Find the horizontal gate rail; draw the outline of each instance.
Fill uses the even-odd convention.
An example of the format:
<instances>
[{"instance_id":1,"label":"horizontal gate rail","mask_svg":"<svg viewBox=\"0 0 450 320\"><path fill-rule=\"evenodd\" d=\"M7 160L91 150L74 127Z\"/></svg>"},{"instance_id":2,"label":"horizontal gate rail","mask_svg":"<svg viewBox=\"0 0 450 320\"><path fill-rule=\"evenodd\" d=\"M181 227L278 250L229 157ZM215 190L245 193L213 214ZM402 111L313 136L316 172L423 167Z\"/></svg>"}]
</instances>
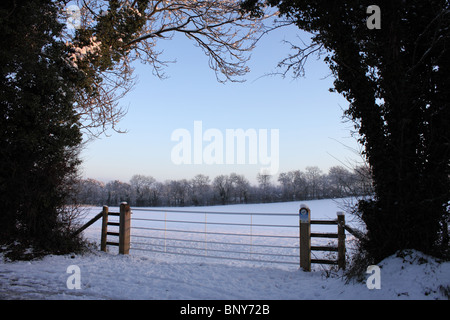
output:
<instances>
[{"instance_id":1,"label":"horizontal gate rail","mask_svg":"<svg viewBox=\"0 0 450 320\"><path fill-rule=\"evenodd\" d=\"M212 249L208 248L208 253L211 252L224 252L240 254L262 255L267 256L288 257L293 257L297 258L299 256L297 255L286 254L272 253L268 253L249 251L238 251L234 250L216 249ZM198 247L179 246L173 245L166 245L162 244L158 245L156 244L152 244L152 246L169 248L184 249L193 250L204 251L204 248ZM137 242L133 242L133 244L149 245L147 244L149 243Z\"/></svg>"},{"instance_id":2,"label":"horizontal gate rail","mask_svg":"<svg viewBox=\"0 0 450 320\"><path fill-rule=\"evenodd\" d=\"M325 246L311 246L311 250L318 251L325 251L334 252L338 252L338 248L337 247Z\"/></svg>"},{"instance_id":3,"label":"horizontal gate rail","mask_svg":"<svg viewBox=\"0 0 450 320\"><path fill-rule=\"evenodd\" d=\"M319 259L311 259L311 263L322 264L338 265L338 261L331 260Z\"/></svg>"},{"instance_id":4,"label":"horizontal gate rail","mask_svg":"<svg viewBox=\"0 0 450 320\"><path fill-rule=\"evenodd\" d=\"M249 226L258 227L289 228L298 228L298 226L288 225L277 225L259 224L255 224L233 223L212 222L208 222L208 224L213 225L218 225L239 226ZM133 218L133 220L138 221L147 221L162 222L177 223L198 224L203 224L206 222L202 221L198 221L176 220L171 220L157 219L137 218ZM190 212L185 212L188 213Z\"/></svg>"},{"instance_id":5,"label":"horizontal gate rail","mask_svg":"<svg viewBox=\"0 0 450 320\"><path fill-rule=\"evenodd\" d=\"M120 226L120 223L118 222L108 222L107 225L110 226Z\"/></svg>"},{"instance_id":6,"label":"horizontal gate rail","mask_svg":"<svg viewBox=\"0 0 450 320\"><path fill-rule=\"evenodd\" d=\"M337 239L338 237L337 233L312 233L311 232L310 237L323 238L335 238Z\"/></svg>"},{"instance_id":7,"label":"horizontal gate rail","mask_svg":"<svg viewBox=\"0 0 450 320\"><path fill-rule=\"evenodd\" d=\"M251 262L270 263L281 264L298 265L298 262L280 261L268 260L258 259L240 258L224 256L213 256L209 255L207 256L199 254L197 254L174 252L157 250L132 247L133 250L138 250L152 252L168 254L181 255L193 257L198 257L216 259L229 260L246 261Z\"/></svg>"},{"instance_id":8,"label":"horizontal gate rail","mask_svg":"<svg viewBox=\"0 0 450 320\"><path fill-rule=\"evenodd\" d=\"M133 211L140 212L138 211L145 212L155 212L166 213L164 212L171 213L191 213L195 214L222 215L229 215L252 216L283 216L288 217L286 216L298 217L298 214L284 213L266 213L256 212L252 213L246 212L230 212L210 211L188 210L165 209L147 208L144 209L140 208L133 208Z\"/></svg>"},{"instance_id":9,"label":"horizontal gate rail","mask_svg":"<svg viewBox=\"0 0 450 320\"><path fill-rule=\"evenodd\" d=\"M316 224L317 225L336 225L338 224L337 220L311 220L310 223L312 225Z\"/></svg>"},{"instance_id":10,"label":"horizontal gate rail","mask_svg":"<svg viewBox=\"0 0 450 320\"><path fill-rule=\"evenodd\" d=\"M169 238L151 236L133 235L132 236L132 237L139 238L143 238L161 240L168 240L186 242L203 243L206 241L202 240L189 239ZM252 244L253 247L279 248L290 249L297 249L298 251L299 247L297 246L285 246L277 245L257 244ZM216 244L229 245L244 246L248 246L248 244L246 243L227 242L213 241L208 241L208 244Z\"/></svg>"},{"instance_id":11,"label":"horizontal gate rail","mask_svg":"<svg viewBox=\"0 0 450 320\"><path fill-rule=\"evenodd\" d=\"M233 236L254 237L258 237L277 238L294 239L298 239L298 236L288 236L266 235L259 234L229 233L216 232L206 231L208 232L202 231L189 230L171 229L158 228L138 227L133 227L134 229L143 230L163 231L174 232L185 233L215 235Z\"/></svg>"}]
</instances>

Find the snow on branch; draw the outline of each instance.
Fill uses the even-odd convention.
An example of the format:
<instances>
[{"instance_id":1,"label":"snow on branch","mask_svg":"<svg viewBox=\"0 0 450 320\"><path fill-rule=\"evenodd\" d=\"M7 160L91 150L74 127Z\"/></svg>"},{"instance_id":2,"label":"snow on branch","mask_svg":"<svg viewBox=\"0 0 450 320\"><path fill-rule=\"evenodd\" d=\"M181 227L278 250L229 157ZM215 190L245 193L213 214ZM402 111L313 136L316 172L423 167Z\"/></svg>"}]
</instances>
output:
<instances>
[{"instance_id":1,"label":"snow on branch","mask_svg":"<svg viewBox=\"0 0 450 320\"><path fill-rule=\"evenodd\" d=\"M194 42L209 58L209 66L214 71L219 82L240 81L249 70L246 64L250 57L250 52L263 33L267 31L263 21L271 15L255 18L241 9L239 0L224 0L214 1L210 0L146 1L138 0L128 1L77 0L77 4L80 9L80 28L73 34L68 34L68 46L71 53L68 60L72 67L77 68L86 75L92 77L94 83L79 97L84 99L79 102L80 115L88 119L86 128L103 128L112 121L103 115L123 116L123 112L115 112L111 109L119 98L131 88L130 81L133 69L130 65L136 60L151 66L155 75L164 79L163 69L169 62L161 59L162 50L158 50L158 40L171 40L175 34L182 34ZM111 124L118 123L116 118ZM91 111L97 108L93 115Z\"/></svg>"}]
</instances>

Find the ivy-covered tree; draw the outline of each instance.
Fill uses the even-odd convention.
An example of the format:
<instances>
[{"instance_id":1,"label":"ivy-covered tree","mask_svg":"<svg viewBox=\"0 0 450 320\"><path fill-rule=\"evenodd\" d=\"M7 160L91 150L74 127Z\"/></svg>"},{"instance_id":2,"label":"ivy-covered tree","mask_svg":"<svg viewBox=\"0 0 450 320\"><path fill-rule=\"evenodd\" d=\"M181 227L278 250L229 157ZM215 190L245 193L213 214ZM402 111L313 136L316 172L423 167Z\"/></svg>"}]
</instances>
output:
<instances>
[{"instance_id":1,"label":"ivy-covered tree","mask_svg":"<svg viewBox=\"0 0 450 320\"><path fill-rule=\"evenodd\" d=\"M305 62L313 53L319 53L329 65L335 78L333 90L343 95L350 104L344 115L353 120L358 131L360 143L364 146L364 154L370 166L373 177L375 196L372 200L359 202L359 213L367 228L367 234L361 247L377 262L398 250L410 248L433 254L443 254L448 248L448 229L450 190L450 76L450 6L447 0L420 0L402 1L382 0L376 1L381 13L378 17L371 7L373 1L275 0L245 0L242 7L258 16L266 4L279 8L280 17L313 34L311 45L293 46L296 51L279 64L285 68L284 72L293 71L295 76L303 75Z\"/></svg>"},{"instance_id":2,"label":"ivy-covered tree","mask_svg":"<svg viewBox=\"0 0 450 320\"><path fill-rule=\"evenodd\" d=\"M71 231L66 222L64 205L69 193L69 185L76 176L78 161L77 153L81 138L79 122L73 107L79 76L77 72L73 72L64 59L68 54L65 44L59 39L63 27L58 21L59 9L53 1L5 0L0 5L0 98L0 241L4 243L12 243L16 240L39 251L62 252L74 249L79 240L69 237Z\"/></svg>"}]
</instances>

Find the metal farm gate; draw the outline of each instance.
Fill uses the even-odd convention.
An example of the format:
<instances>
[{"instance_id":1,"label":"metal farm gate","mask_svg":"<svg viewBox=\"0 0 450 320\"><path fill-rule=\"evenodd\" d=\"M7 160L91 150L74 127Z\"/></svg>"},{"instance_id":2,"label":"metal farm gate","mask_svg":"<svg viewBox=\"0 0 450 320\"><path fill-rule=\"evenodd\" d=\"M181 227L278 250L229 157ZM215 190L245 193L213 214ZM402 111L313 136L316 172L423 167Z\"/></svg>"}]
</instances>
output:
<instances>
[{"instance_id":1,"label":"metal farm gate","mask_svg":"<svg viewBox=\"0 0 450 320\"><path fill-rule=\"evenodd\" d=\"M339 212L336 220L311 220L311 212L307 206L302 205L298 213L229 212L188 209L146 208L131 208L125 203L121 203L119 212L110 212L108 207L104 206L102 211L77 232L77 234L102 217L101 251L107 251L107 246L118 246L120 254L129 254L130 250L143 251L158 254L165 254L216 259L292 265L300 266L305 271L311 271L311 263L328 264L336 265L345 270L345 229L353 234L354 230L345 225L345 216ZM337 233L325 233L311 232L311 226L320 224L337 225ZM335 239L338 243L311 246L311 238ZM332 259L311 259L312 251L331 252ZM117 229L111 231L111 227Z\"/></svg>"}]
</instances>

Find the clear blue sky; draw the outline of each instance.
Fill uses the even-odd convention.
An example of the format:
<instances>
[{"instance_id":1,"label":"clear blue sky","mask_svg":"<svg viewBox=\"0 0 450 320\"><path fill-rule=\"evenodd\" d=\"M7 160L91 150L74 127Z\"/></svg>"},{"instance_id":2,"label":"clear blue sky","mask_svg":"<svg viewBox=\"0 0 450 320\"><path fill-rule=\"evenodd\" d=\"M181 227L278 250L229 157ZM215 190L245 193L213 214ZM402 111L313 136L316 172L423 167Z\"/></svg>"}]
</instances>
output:
<instances>
[{"instance_id":1,"label":"clear blue sky","mask_svg":"<svg viewBox=\"0 0 450 320\"><path fill-rule=\"evenodd\" d=\"M225 137L225 129L256 129L279 130L279 173L297 169L304 170L306 166L317 166L325 172L333 166L361 159L343 145L357 149L359 144L350 135L352 123L342 123L342 110L347 108L348 102L339 95L328 91L332 86L333 79L326 64L314 57L309 60L306 67L306 77L295 80L278 76L261 77L275 70L276 64L289 53L289 45L281 43L283 39L298 43L297 35L306 41L308 35L300 32L296 27L278 29L262 39L253 53L249 65L251 72L245 76L246 83L218 83L213 70L208 68L208 58L189 39L178 35L172 40L159 42L159 50L164 50L163 59L178 61L164 69L168 79L162 80L152 75L151 66L139 65L136 70L138 84L121 102L128 107L128 113L118 126L129 131L125 135L110 131L111 136L99 139L88 144L82 153L83 165L83 176L100 180L105 182L116 179L127 182L135 174L150 175L160 181L171 179L191 178L200 173L209 175L211 179L220 174L243 173L253 184L261 166L248 164L236 165L223 164L205 165L175 165L171 159L171 152L177 142L171 141L171 133L180 127L194 133L194 121L202 121L204 131L211 128L220 130Z\"/></svg>"}]
</instances>

